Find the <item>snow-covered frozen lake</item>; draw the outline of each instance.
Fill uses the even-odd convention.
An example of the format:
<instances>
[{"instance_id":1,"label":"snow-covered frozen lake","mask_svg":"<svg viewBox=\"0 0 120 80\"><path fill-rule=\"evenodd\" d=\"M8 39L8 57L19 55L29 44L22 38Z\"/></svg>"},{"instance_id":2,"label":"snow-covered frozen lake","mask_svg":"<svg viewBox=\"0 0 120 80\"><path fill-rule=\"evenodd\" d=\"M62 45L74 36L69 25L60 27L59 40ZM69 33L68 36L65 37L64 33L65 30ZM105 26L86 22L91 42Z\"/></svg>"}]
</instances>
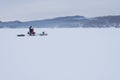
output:
<instances>
[{"instance_id":1,"label":"snow-covered frozen lake","mask_svg":"<svg viewBox=\"0 0 120 80\"><path fill-rule=\"evenodd\" d=\"M43 31L47 32L49 36L38 36L30 37L32 36L18 37L15 35L20 34L26 34L28 30L26 29L8 29L4 28L6 29L0 29L0 80L120 80L120 29L118 28L100 28L102 29L96 28L86 28L66 29L35 29L36 33L40 33Z\"/></svg>"}]
</instances>

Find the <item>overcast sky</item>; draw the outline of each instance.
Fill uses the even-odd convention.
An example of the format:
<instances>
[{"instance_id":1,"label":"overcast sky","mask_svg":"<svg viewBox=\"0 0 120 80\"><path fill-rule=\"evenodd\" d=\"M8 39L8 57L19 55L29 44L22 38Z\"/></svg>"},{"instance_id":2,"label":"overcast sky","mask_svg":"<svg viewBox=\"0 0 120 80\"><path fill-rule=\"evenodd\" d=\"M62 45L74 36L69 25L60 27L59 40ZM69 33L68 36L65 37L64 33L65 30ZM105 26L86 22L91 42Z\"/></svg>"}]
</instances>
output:
<instances>
[{"instance_id":1,"label":"overcast sky","mask_svg":"<svg viewBox=\"0 0 120 80\"><path fill-rule=\"evenodd\" d=\"M57 17L62 16L68 16L79 15L89 17L101 16L110 15L119 15L120 13L120 0L0 0L0 21L11 21L18 20L22 21L39 20L44 19Z\"/></svg>"}]
</instances>

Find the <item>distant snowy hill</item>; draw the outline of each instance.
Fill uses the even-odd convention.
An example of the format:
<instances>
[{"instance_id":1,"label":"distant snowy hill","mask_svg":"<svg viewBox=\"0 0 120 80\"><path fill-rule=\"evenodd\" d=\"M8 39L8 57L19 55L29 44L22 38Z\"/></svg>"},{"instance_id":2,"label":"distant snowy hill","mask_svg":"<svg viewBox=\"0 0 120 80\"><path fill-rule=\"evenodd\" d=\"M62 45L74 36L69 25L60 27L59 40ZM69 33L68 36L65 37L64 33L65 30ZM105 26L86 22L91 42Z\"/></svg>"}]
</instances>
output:
<instances>
[{"instance_id":1,"label":"distant snowy hill","mask_svg":"<svg viewBox=\"0 0 120 80\"><path fill-rule=\"evenodd\" d=\"M0 28L8 27L11 28L25 28L31 26L33 26L39 28L70 28L85 27L101 27L99 28L104 27L114 27L119 28L120 26L120 16L107 16L99 17L87 18L83 16L68 16L64 17L59 17L51 19L39 20L24 22L16 21L4 22L0 21Z\"/></svg>"}]
</instances>

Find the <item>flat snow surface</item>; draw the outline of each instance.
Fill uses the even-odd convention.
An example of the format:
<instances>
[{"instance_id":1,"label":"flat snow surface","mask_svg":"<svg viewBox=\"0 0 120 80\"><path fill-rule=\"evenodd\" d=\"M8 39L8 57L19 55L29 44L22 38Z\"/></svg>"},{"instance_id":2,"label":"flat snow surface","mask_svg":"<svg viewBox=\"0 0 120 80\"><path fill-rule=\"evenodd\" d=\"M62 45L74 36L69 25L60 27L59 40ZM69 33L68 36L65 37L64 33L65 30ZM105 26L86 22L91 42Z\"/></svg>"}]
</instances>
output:
<instances>
[{"instance_id":1,"label":"flat snow surface","mask_svg":"<svg viewBox=\"0 0 120 80\"><path fill-rule=\"evenodd\" d=\"M40 33L43 31L47 32L49 36L34 36L32 37L27 35L24 37L17 37L17 34L26 34L28 30L29 29L0 29L0 80L120 80L120 29L118 28L101 28L103 29L95 28L78 28L74 29L35 29L36 33Z\"/></svg>"}]
</instances>

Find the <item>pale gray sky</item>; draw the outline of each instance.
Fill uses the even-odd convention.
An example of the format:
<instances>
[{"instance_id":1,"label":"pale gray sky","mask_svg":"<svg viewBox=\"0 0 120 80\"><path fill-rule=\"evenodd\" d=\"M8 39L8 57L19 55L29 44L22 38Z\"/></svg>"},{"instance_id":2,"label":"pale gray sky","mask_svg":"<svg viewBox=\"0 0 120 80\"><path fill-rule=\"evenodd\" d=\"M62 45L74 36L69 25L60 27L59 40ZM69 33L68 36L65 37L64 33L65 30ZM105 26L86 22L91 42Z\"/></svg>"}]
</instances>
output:
<instances>
[{"instance_id":1,"label":"pale gray sky","mask_svg":"<svg viewBox=\"0 0 120 80\"><path fill-rule=\"evenodd\" d=\"M57 17L62 16L68 16L79 15L89 17L101 16L110 15L119 15L120 13L120 0L0 0L0 21L11 21L18 20L22 21L39 20L44 19Z\"/></svg>"}]
</instances>

